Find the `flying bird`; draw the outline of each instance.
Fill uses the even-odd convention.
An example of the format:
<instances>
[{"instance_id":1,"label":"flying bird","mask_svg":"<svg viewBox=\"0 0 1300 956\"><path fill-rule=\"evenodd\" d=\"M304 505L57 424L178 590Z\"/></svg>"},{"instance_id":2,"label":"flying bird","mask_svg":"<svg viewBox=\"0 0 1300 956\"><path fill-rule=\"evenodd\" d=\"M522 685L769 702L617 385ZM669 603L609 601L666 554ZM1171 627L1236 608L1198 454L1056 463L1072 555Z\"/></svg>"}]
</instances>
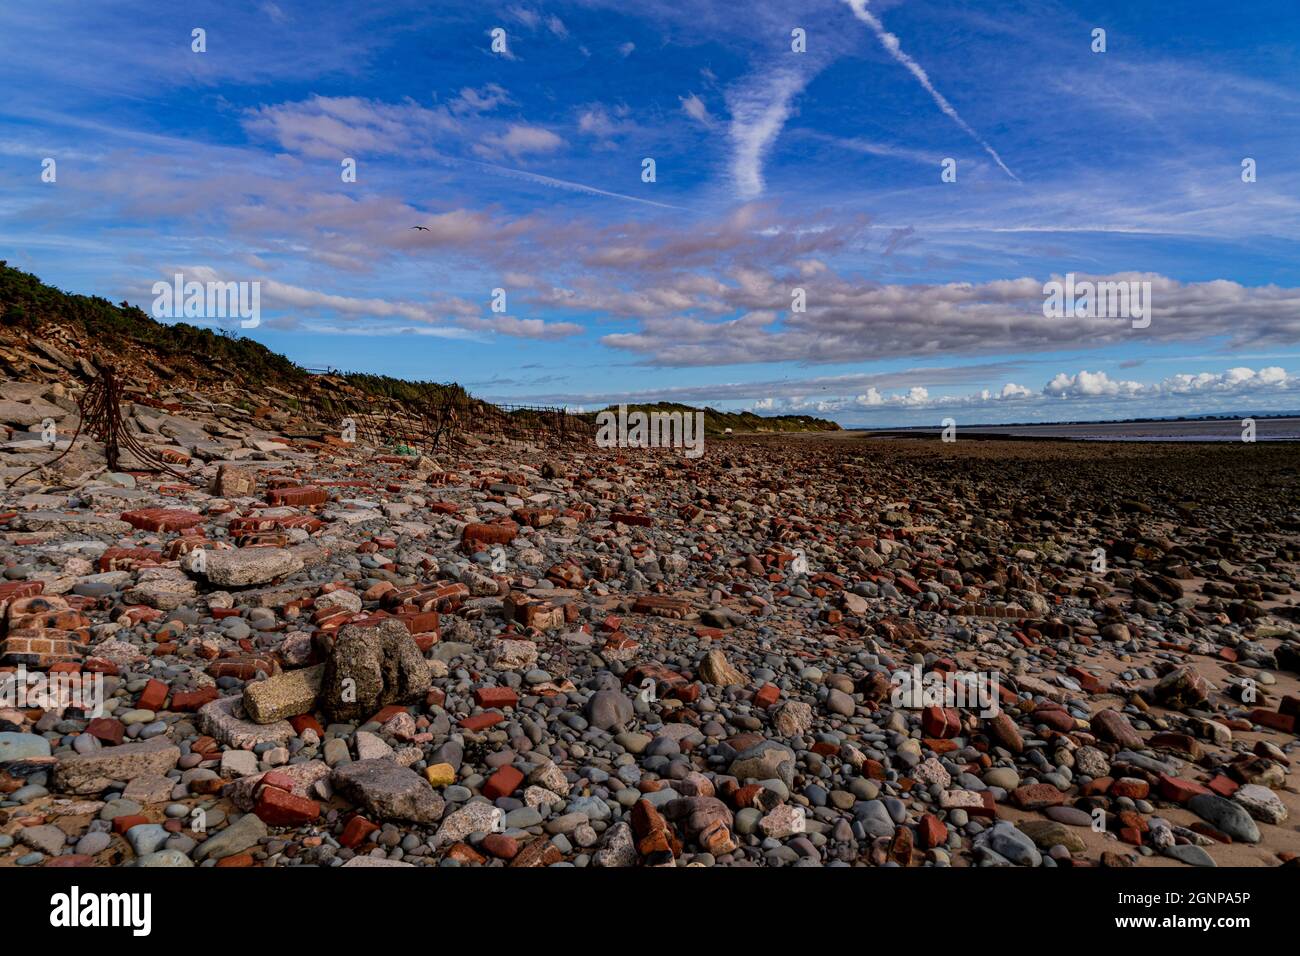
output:
<instances>
[{"instance_id":1,"label":"flying bird","mask_svg":"<svg viewBox=\"0 0 1300 956\"><path fill-rule=\"evenodd\" d=\"M414 230L430 231L428 227L418 225L411 227Z\"/></svg>"}]
</instances>

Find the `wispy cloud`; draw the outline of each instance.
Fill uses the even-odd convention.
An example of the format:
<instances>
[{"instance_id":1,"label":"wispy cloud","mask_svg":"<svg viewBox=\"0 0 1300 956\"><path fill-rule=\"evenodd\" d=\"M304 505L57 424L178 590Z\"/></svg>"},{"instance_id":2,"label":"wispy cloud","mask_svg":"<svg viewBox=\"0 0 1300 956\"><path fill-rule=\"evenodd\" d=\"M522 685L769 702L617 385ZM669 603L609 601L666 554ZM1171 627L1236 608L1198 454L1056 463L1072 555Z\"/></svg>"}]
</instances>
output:
<instances>
[{"instance_id":1,"label":"wispy cloud","mask_svg":"<svg viewBox=\"0 0 1300 956\"><path fill-rule=\"evenodd\" d=\"M792 101L806 86L808 79L802 72L791 68L780 68L747 82L729 93L727 98L731 114L729 133L732 145L731 174L739 197L746 200L762 195L764 188L763 163L792 111Z\"/></svg>"},{"instance_id":2,"label":"wispy cloud","mask_svg":"<svg viewBox=\"0 0 1300 956\"><path fill-rule=\"evenodd\" d=\"M690 117L708 127L712 127L715 121L702 99L693 92L684 97L679 97L684 112Z\"/></svg>"},{"instance_id":3,"label":"wispy cloud","mask_svg":"<svg viewBox=\"0 0 1300 956\"><path fill-rule=\"evenodd\" d=\"M357 97L335 97L313 96L307 100L253 108L244 115L244 126L249 133L275 141L283 148L307 156L336 158L362 151L388 154L421 145L436 133L446 134L460 130L457 121L444 109L423 107L411 100L390 104Z\"/></svg>"}]
</instances>

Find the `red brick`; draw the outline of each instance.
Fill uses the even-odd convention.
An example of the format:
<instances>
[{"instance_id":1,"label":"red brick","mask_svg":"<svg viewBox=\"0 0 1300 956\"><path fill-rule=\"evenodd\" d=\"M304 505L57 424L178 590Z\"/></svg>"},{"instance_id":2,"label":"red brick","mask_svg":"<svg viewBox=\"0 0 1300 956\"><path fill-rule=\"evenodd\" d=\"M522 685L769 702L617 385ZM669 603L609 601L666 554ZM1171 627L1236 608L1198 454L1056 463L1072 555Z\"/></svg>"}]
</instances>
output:
<instances>
[{"instance_id":1,"label":"red brick","mask_svg":"<svg viewBox=\"0 0 1300 956\"><path fill-rule=\"evenodd\" d=\"M373 722L381 725L399 714L407 712L407 707L394 704L383 707L370 718L368 722Z\"/></svg>"},{"instance_id":2,"label":"red brick","mask_svg":"<svg viewBox=\"0 0 1300 956\"><path fill-rule=\"evenodd\" d=\"M1064 793L1051 784L1032 784L1018 787L1010 795L1019 808L1029 810L1064 804L1066 798Z\"/></svg>"},{"instance_id":3,"label":"red brick","mask_svg":"<svg viewBox=\"0 0 1300 956\"><path fill-rule=\"evenodd\" d=\"M690 603L686 599L669 595L649 594L636 596L633 605L633 613L653 615L674 619L685 619L691 612Z\"/></svg>"},{"instance_id":4,"label":"red brick","mask_svg":"<svg viewBox=\"0 0 1300 956\"><path fill-rule=\"evenodd\" d=\"M960 731L960 717L957 709L935 707L931 706L925 708L922 714L922 725L923 733L927 736L942 739L956 737Z\"/></svg>"},{"instance_id":5,"label":"red brick","mask_svg":"<svg viewBox=\"0 0 1300 956\"><path fill-rule=\"evenodd\" d=\"M253 812L268 825L286 827L297 826L315 821L320 816L320 806L316 801L297 796L290 792L270 786L263 786Z\"/></svg>"},{"instance_id":6,"label":"red brick","mask_svg":"<svg viewBox=\"0 0 1300 956\"><path fill-rule=\"evenodd\" d=\"M8 602L21 598L34 596L40 594L44 587L44 581L17 581L0 584L0 602L3 602L3 607L7 607Z\"/></svg>"},{"instance_id":7,"label":"red brick","mask_svg":"<svg viewBox=\"0 0 1300 956\"><path fill-rule=\"evenodd\" d=\"M324 488L313 486L300 486L268 490L267 499L269 503L275 506L304 507L323 504L328 500L328 492Z\"/></svg>"},{"instance_id":8,"label":"red brick","mask_svg":"<svg viewBox=\"0 0 1300 956\"><path fill-rule=\"evenodd\" d=\"M519 534L519 525L512 521L502 521L489 524L481 523L467 524L462 532L462 542L480 542L486 544L508 544Z\"/></svg>"},{"instance_id":9,"label":"red brick","mask_svg":"<svg viewBox=\"0 0 1300 956\"><path fill-rule=\"evenodd\" d=\"M295 784L294 779L287 774L277 771L267 771L260 779L258 783L258 787L269 787L287 791L292 791Z\"/></svg>"},{"instance_id":10,"label":"red brick","mask_svg":"<svg viewBox=\"0 0 1300 956\"><path fill-rule=\"evenodd\" d=\"M473 694L475 702L478 706L485 708L498 708L515 707L518 703L518 695L513 689L506 687L481 687L474 690Z\"/></svg>"},{"instance_id":11,"label":"red brick","mask_svg":"<svg viewBox=\"0 0 1300 956\"><path fill-rule=\"evenodd\" d=\"M1249 713L1248 717L1252 722L1261 726L1287 733L1294 733L1296 718L1287 714L1261 709L1254 709Z\"/></svg>"},{"instance_id":12,"label":"red brick","mask_svg":"<svg viewBox=\"0 0 1300 956\"><path fill-rule=\"evenodd\" d=\"M1075 719L1066 711L1056 708L1039 709L1032 714L1033 720L1061 733L1069 733L1075 729Z\"/></svg>"},{"instance_id":13,"label":"red brick","mask_svg":"<svg viewBox=\"0 0 1300 956\"><path fill-rule=\"evenodd\" d=\"M622 682L624 686L633 685L639 687L646 678L653 679L660 688L682 686L688 683L687 679L681 674L671 670L661 664L650 662L633 666L623 675Z\"/></svg>"},{"instance_id":14,"label":"red brick","mask_svg":"<svg viewBox=\"0 0 1300 956\"><path fill-rule=\"evenodd\" d=\"M511 860L509 867L526 868L546 867L558 862L563 858L559 849L550 839L543 837L530 842Z\"/></svg>"},{"instance_id":15,"label":"red brick","mask_svg":"<svg viewBox=\"0 0 1300 956\"><path fill-rule=\"evenodd\" d=\"M667 696L683 701L685 703L694 703L699 699L702 693L702 686L698 681L687 685L670 688L667 692ZM638 646L633 642L633 648Z\"/></svg>"},{"instance_id":16,"label":"red brick","mask_svg":"<svg viewBox=\"0 0 1300 956\"><path fill-rule=\"evenodd\" d=\"M895 581L895 585L899 591L914 596L921 594L921 588L914 580L902 575L897 575Z\"/></svg>"},{"instance_id":17,"label":"red brick","mask_svg":"<svg viewBox=\"0 0 1300 956\"><path fill-rule=\"evenodd\" d=\"M1119 830L1119 836L1120 840L1131 845L1137 846L1141 846L1143 842L1143 838L1142 831L1132 827L1124 827Z\"/></svg>"},{"instance_id":18,"label":"red brick","mask_svg":"<svg viewBox=\"0 0 1300 956\"><path fill-rule=\"evenodd\" d=\"M610 521L620 523L629 526L651 527L653 523L653 519L649 516L644 515L619 512L613 512L610 516Z\"/></svg>"},{"instance_id":19,"label":"red brick","mask_svg":"<svg viewBox=\"0 0 1300 956\"><path fill-rule=\"evenodd\" d=\"M166 703L170 688L166 683L156 679L150 679L140 694L136 704L138 708L154 711L162 710Z\"/></svg>"},{"instance_id":20,"label":"red brick","mask_svg":"<svg viewBox=\"0 0 1300 956\"><path fill-rule=\"evenodd\" d=\"M495 711L491 711L464 718L459 721L460 726L468 730L475 731L482 730L501 722L505 719L504 715Z\"/></svg>"},{"instance_id":21,"label":"red brick","mask_svg":"<svg viewBox=\"0 0 1300 956\"><path fill-rule=\"evenodd\" d=\"M86 732L107 744L114 746L123 742L125 731L125 725L120 721L113 718L101 718L93 718L87 725Z\"/></svg>"},{"instance_id":22,"label":"red brick","mask_svg":"<svg viewBox=\"0 0 1300 956\"><path fill-rule=\"evenodd\" d=\"M1196 782L1173 777L1167 774L1160 773L1158 788L1161 798L1173 802L1184 803L1199 794L1207 794L1211 792L1208 788Z\"/></svg>"},{"instance_id":23,"label":"red brick","mask_svg":"<svg viewBox=\"0 0 1300 956\"><path fill-rule=\"evenodd\" d=\"M486 858L476 850L463 842L457 842L448 849L446 854L447 858L455 860L462 864L482 865L486 862Z\"/></svg>"},{"instance_id":24,"label":"red brick","mask_svg":"<svg viewBox=\"0 0 1300 956\"><path fill-rule=\"evenodd\" d=\"M483 785L482 790L483 795L492 800L508 796L515 791L524 779L523 773L511 766L507 765L502 767L489 777Z\"/></svg>"},{"instance_id":25,"label":"red brick","mask_svg":"<svg viewBox=\"0 0 1300 956\"><path fill-rule=\"evenodd\" d=\"M364 842L369 833L381 829L378 825L360 816L353 816L347 823L338 839L341 846L352 849Z\"/></svg>"},{"instance_id":26,"label":"red brick","mask_svg":"<svg viewBox=\"0 0 1300 956\"><path fill-rule=\"evenodd\" d=\"M255 860L251 853L246 852L225 857L216 862L215 866L219 868L252 868L255 864Z\"/></svg>"},{"instance_id":27,"label":"red brick","mask_svg":"<svg viewBox=\"0 0 1300 956\"><path fill-rule=\"evenodd\" d=\"M196 711L205 704L217 699L220 695L216 688L206 687L190 692L177 692L172 694L171 709L177 712L191 712Z\"/></svg>"},{"instance_id":28,"label":"red brick","mask_svg":"<svg viewBox=\"0 0 1300 956\"><path fill-rule=\"evenodd\" d=\"M144 548L122 548L110 547L99 556L98 565L100 572L119 570L133 570L143 566L160 564L163 558L162 552Z\"/></svg>"},{"instance_id":29,"label":"red brick","mask_svg":"<svg viewBox=\"0 0 1300 956\"><path fill-rule=\"evenodd\" d=\"M410 634L438 633L440 625L440 619L437 611L422 611L408 614L399 613L395 616L402 622Z\"/></svg>"},{"instance_id":30,"label":"red brick","mask_svg":"<svg viewBox=\"0 0 1300 956\"><path fill-rule=\"evenodd\" d=\"M1219 774L1210 780L1208 786L1211 791L1225 798L1229 798L1240 788L1240 784L1223 774Z\"/></svg>"},{"instance_id":31,"label":"red brick","mask_svg":"<svg viewBox=\"0 0 1300 956\"><path fill-rule=\"evenodd\" d=\"M1110 790L1110 795L1117 797L1121 796L1136 800L1147 798L1151 789L1146 781L1129 777L1131 778L1121 778L1115 781Z\"/></svg>"},{"instance_id":32,"label":"red brick","mask_svg":"<svg viewBox=\"0 0 1300 956\"><path fill-rule=\"evenodd\" d=\"M923 849L928 849L945 846L947 839L947 830L944 824L933 814L927 813L922 816L918 829L920 844Z\"/></svg>"},{"instance_id":33,"label":"red brick","mask_svg":"<svg viewBox=\"0 0 1300 956\"><path fill-rule=\"evenodd\" d=\"M171 509L154 508L125 512L120 515L120 519L139 529L153 532L176 531L202 524L204 520L203 516L195 512L181 509Z\"/></svg>"},{"instance_id":34,"label":"red brick","mask_svg":"<svg viewBox=\"0 0 1300 956\"><path fill-rule=\"evenodd\" d=\"M309 714L302 714L289 718L289 722L294 729L296 734L300 736L308 729L313 730L322 741L325 735L324 729L316 718Z\"/></svg>"},{"instance_id":35,"label":"red brick","mask_svg":"<svg viewBox=\"0 0 1300 956\"><path fill-rule=\"evenodd\" d=\"M1080 792L1083 796L1106 795L1115 781L1113 777L1107 776L1094 778L1080 787Z\"/></svg>"},{"instance_id":36,"label":"red brick","mask_svg":"<svg viewBox=\"0 0 1300 956\"><path fill-rule=\"evenodd\" d=\"M150 822L148 818L142 815L136 814L129 815L121 815L114 818L112 824L112 828L114 832L120 835L126 833L131 827L142 824L146 824Z\"/></svg>"},{"instance_id":37,"label":"red brick","mask_svg":"<svg viewBox=\"0 0 1300 956\"><path fill-rule=\"evenodd\" d=\"M519 846L517 840L503 834L492 833L485 836L480 844L481 848L494 857L506 860L512 859L519 853Z\"/></svg>"}]
</instances>

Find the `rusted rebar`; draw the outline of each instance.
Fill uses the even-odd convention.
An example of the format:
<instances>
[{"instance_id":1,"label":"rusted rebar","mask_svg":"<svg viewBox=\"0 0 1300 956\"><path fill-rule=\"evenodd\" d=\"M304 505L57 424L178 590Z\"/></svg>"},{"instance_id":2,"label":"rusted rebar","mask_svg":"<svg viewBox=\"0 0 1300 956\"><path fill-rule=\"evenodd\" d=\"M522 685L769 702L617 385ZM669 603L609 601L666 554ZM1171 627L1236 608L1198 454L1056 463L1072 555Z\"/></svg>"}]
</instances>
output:
<instances>
[{"instance_id":1,"label":"rusted rebar","mask_svg":"<svg viewBox=\"0 0 1300 956\"><path fill-rule=\"evenodd\" d=\"M195 483L190 477L174 470L160 458L142 446L127 426L121 411L122 391L115 368L95 358L92 363L97 373L96 377L87 387L78 402L79 417L77 427L67 447L49 461L33 467L10 482L13 486L32 473L53 466L71 451L83 429L103 445L108 471L118 471L123 448L132 454L138 463L134 470L165 472L182 481Z\"/></svg>"}]
</instances>

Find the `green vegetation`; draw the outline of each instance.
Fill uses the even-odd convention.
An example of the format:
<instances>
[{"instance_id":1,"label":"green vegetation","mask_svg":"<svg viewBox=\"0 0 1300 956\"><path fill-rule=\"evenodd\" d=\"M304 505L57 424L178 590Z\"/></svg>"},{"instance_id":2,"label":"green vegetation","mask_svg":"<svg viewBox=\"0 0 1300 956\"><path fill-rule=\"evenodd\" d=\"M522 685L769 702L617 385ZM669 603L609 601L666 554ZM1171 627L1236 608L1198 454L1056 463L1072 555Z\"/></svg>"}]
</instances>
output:
<instances>
[{"instance_id":1,"label":"green vegetation","mask_svg":"<svg viewBox=\"0 0 1300 956\"><path fill-rule=\"evenodd\" d=\"M341 378L354 388L371 395L405 401L436 399L467 402L472 400L463 387L454 383L442 384L427 382L414 382L395 378L388 376L354 372L338 374Z\"/></svg>"},{"instance_id":2,"label":"green vegetation","mask_svg":"<svg viewBox=\"0 0 1300 956\"><path fill-rule=\"evenodd\" d=\"M13 268L0 259L0 323L9 328L21 328L33 334L49 324L67 324L84 329L97 351L105 355L121 354L133 347L148 349L161 363L193 366L213 377L231 372L248 381L268 383L289 391L306 379L307 373L289 360L253 340L227 332L219 332L182 323L164 325L128 303L116 305L101 297L69 294L45 284L35 276Z\"/></svg>"},{"instance_id":3,"label":"green vegetation","mask_svg":"<svg viewBox=\"0 0 1300 956\"><path fill-rule=\"evenodd\" d=\"M652 404L628 404L626 408L629 414L634 411L651 412L704 412L705 434L710 435L722 435L729 427L734 433L753 432L775 433L780 432L833 431L839 430L839 426L834 422L805 415L789 415L765 417L747 411L735 412L722 411L708 407L701 409L678 403L661 402ZM617 412L617 406L610 406L607 410Z\"/></svg>"}]
</instances>

